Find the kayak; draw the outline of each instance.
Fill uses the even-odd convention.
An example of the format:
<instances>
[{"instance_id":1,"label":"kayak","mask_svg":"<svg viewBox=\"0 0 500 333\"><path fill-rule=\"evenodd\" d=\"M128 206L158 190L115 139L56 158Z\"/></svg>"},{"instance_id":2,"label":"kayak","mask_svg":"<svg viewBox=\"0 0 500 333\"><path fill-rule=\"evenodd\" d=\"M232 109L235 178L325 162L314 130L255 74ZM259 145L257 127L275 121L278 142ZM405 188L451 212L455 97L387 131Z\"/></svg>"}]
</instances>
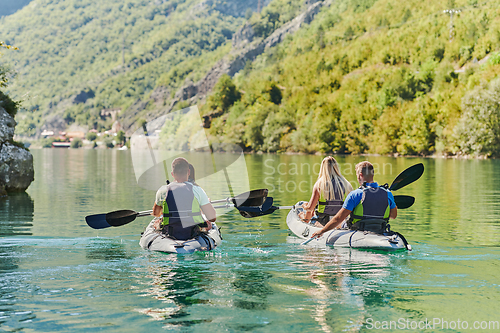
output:
<instances>
[{"instance_id":1,"label":"kayak","mask_svg":"<svg viewBox=\"0 0 500 333\"><path fill-rule=\"evenodd\" d=\"M319 238L312 240L310 244L317 244L328 245L336 247L342 247L359 248L381 250L411 250L411 246L407 243L405 238L399 233L391 231L380 234L367 231L351 230L347 229L337 229L326 232ZM309 239L314 232L321 230L321 228L309 223L302 221L299 217L299 213L303 212L302 201L294 205L287 216L287 224L289 229L298 237L304 239Z\"/></svg>"},{"instance_id":2,"label":"kayak","mask_svg":"<svg viewBox=\"0 0 500 333\"><path fill-rule=\"evenodd\" d=\"M203 233L196 237L186 240L177 240L169 237L154 229L153 224L154 220L149 223L140 239L140 246L146 250L156 251L170 253L189 254L198 251L211 251L221 244L222 238L219 229L215 223L212 223L212 228L207 233Z\"/></svg>"}]
</instances>

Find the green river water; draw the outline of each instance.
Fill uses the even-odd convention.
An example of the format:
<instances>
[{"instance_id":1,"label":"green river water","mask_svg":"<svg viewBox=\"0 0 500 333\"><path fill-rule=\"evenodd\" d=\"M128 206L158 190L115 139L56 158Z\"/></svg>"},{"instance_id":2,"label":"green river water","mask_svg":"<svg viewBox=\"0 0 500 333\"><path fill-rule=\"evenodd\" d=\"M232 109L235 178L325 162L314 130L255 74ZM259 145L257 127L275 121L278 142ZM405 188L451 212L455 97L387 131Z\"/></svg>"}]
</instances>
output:
<instances>
[{"instance_id":1,"label":"green river water","mask_svg":"<svg viewBox=\"0 0 500 333\"><path fill-rule=\"evenodd\" d=\"M413 247L413 251L392 253L302 246L289 234L285 220L287 211L279 211L261 218L245 219L233 210L217 219L225 241L214 252L183 255L152 253L142 250L139 245L140 233L150 220L143 217L123 227L94 230L86 225L84 216L120 209L151 210L155 192L138 187L129 151L103 150L32 150L35 163L35 180L26 193L0 199L0 330L31 332L155 332L168 331L191 332L367 332L385 328L411 332L462 331L498 331L500 318L500 189L500 160L462 160L368 157L376 165L378 183L391 182L397 174L412 164L423 162L426 169L421 179L396 193L416 196L415 206L399 212L397 220L391 223L393 229L403 233ZM286 155L245 155L251 189L267 187L277 204L288 205L308 199L322 156ZM348 180L354 181L353 165L367 157L337 157ZM210 188L204 188L212 199L218 198ZM235 193L244 189L234 182Z\"/></svg>"}]
</instances>

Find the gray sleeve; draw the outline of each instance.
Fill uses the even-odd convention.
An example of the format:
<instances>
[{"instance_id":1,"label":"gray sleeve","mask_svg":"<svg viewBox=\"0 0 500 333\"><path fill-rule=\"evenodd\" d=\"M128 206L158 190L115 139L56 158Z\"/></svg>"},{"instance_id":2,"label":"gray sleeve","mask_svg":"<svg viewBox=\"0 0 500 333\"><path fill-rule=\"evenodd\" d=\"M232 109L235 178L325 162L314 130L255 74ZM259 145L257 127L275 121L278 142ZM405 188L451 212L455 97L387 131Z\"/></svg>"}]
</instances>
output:
<instances>
[{"instance_id":1,"label":"gray sleeve","mask_svg":"<svg viewBox=\"0 0 500 333\"><path fill-rule=\"evenodd\" d=\"M157 191L155 201L156 205L161 206L163 205L163 202L165 199L167 191L167 185L163 186Z\"/></svg>"}]
</instances>

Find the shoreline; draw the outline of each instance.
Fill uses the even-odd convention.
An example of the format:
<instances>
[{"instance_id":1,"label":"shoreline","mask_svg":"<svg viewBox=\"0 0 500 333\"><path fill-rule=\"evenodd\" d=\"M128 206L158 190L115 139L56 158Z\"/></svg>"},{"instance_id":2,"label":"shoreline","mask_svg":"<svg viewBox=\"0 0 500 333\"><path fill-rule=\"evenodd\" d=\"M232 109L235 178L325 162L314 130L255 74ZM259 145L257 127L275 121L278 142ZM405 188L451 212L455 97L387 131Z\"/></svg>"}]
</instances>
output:
<instances>
[{"instance_id":1,"label":"shoreline","mask_svg":"<svg viewBox=\"0 0 500 333\"><path fill-rule=\"evenodd\" d=\"M264 152L260 151L256 152L252 151L244 151L243 154L248 155L296 155L335 156L371 156L375 157L412 158L441 159L473 160L497 160L497 157L482 155L477 156L467 155L447 155L443 154L421 155L402 155L397 153L384 155L383 154L367 153L360 154L338 153L325 153L317 152L313 153L295 152ZM94 149L99 150L130 150L130 148L126 149L121 149L117 147L109 148L104 145L99 145L96 147L92 147L88 144L78 148L68 148L42 147L41 145L31 144L28 149L79 149L90 150Z\"/></svg>"}]
</instances>

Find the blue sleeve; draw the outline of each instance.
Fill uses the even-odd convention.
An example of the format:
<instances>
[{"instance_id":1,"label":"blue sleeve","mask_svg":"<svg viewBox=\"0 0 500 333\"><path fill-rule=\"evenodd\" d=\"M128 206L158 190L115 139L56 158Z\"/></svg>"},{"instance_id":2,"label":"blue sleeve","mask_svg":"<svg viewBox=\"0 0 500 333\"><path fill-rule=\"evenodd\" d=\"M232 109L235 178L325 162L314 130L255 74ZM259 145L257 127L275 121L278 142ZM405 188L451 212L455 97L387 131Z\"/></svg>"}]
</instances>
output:
<instances>
[{"instance_id":1,"label":"blue sleeve","mask_svg":"<svg viewBox=\"0 0 500 333\"><path fill-rule=\"evenodd\" d=\"M388 192L388 197L389 205L390 209L396 208L396 206L393 194L389 191Z\"/></svg>"},{"instance_id":2,"label":"blue sleeve","mask_svg":"<svg viewBox=\"0 0 500 333\"><path fill-rule=\"evenodd\" d=\"M343 208L349 210L349 211L353 211L355 207L359 204L362 198L363 192L361 191L355 190L350 193L349 194L345 200L343 206Z\"/></svg>"}]
</instances>

